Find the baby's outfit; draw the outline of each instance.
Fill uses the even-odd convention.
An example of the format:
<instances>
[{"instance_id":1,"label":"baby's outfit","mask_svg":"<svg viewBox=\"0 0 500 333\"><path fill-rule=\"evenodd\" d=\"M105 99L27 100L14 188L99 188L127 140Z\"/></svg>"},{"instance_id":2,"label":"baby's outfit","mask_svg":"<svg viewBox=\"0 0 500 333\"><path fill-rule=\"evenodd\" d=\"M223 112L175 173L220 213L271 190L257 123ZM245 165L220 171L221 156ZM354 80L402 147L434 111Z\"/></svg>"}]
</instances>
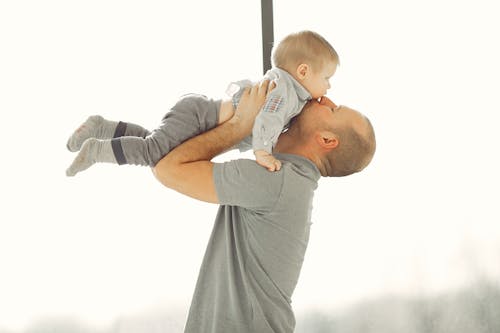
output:
<instances>
[{"instance_id":1,"label":"baby's outfit","mask_svg":"<svg viewBox=\"0 0 500 333\"><path fill-rule=\"evenodd\" d=\"M135 136L122 136L128 134L125 130L133 124L121 122L118 125L114 137L111 141L114 155L118 165L130 164L154 167L158 161L174 148L189 138L196 136L215 127L218 123L221 101L210 99L205 96L197 94L190 94L182 97L163 118L159 127L150 132L145 135Z\"/></svg>"},{"instance_id":2,"label":"baby's outfit","mask_svg":"<svg viewBox=\"0 0 500 333\"><path fill-rule=\"evenodd\" d=\"M174 148L186 140L209 130L218 124L221 100L213 100L198 94L189 94L180 99L163 118L159 127L150 132L138 125L118 121L112 139L90 142L82 147L83 155L77 157L67 173L73 175L85 169L95 162L108 162L120 164L140 165L153 167L168 153ZM235 147L241 151L252 150L264 150L270 153L277 141L279 136L288 125L291 119L301 111L304 106L311 97L307 90L288 73L278 68L273 68L266 73L264 78L276 83L276 87L270 92L261 111L255 121L252 134ZM230 93L235 107L237 107L245 87L251 86L252 82L244 80L230 84ZM85 151L92 151L85 156Z\"/></svg>"}]
</instances>

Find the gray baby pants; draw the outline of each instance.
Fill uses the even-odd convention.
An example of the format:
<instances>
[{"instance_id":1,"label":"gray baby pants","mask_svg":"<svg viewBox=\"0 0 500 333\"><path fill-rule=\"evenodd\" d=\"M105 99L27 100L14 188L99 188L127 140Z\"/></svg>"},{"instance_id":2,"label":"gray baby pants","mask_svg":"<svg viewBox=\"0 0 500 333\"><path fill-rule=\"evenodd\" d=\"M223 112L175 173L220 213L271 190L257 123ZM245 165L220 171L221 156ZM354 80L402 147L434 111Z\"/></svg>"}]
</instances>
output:
<instances>
[{"instance_id":1,"label":"gray baby pants","mask_svg":"<svg viewBox=\"0 0 500 333\"><path fill-rule=\"evenodd\" d=\"M113 152L119 165L126 164L140 165L154 167L160 159L177 146L186 140L192 137L202 133L216 126L218 123L221 101L209 99L205 96L197 94L190 94L182 97L163 118L159 127L155 129L151 132L138 125L121 122L117 126L114 137L111 141Z\"/></svg>"}]
</instances>

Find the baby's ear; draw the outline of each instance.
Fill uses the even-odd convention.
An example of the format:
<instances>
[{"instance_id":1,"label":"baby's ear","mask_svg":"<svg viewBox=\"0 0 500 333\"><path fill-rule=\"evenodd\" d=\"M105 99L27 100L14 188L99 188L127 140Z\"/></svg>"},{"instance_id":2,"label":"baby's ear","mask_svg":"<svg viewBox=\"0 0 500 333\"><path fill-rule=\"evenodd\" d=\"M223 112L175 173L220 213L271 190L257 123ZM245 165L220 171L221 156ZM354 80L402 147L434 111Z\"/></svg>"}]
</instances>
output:
<instances>
[{"instance_id":1,"label":"baby's ear","mask_svg":"<svg viewBox=\"0 0 500 333\"><path fill-rule=\"evenodd\" d=\"M297 77L301 79L304 79L306 76L309 70L310 70L309 65L305 64L300 64L297 68L296 73Z\"/></svg>"}]
</instances>

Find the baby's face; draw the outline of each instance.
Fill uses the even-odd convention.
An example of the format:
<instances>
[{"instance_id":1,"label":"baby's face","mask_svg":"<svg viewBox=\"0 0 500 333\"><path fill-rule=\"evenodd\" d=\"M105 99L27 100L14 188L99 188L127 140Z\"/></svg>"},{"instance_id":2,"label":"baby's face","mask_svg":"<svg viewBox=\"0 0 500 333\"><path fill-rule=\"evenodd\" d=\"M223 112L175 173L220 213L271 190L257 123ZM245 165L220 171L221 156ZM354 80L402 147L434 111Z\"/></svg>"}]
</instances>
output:
<instances>
[{"instance_id":1,"label":"baby's face","mask_svg":"<svg viewBox=\"0 0 500 333\"><path fill-rule=\"evenodd\" d=\"M320 70L316 71L310 71L304 79L302 83L311 95L313 99L317 99L325 95L327 91L331 87L330 82L331 77L334 75L337 67L337 63L332 61L325 64Z\"/></svg>"}]
</instances>

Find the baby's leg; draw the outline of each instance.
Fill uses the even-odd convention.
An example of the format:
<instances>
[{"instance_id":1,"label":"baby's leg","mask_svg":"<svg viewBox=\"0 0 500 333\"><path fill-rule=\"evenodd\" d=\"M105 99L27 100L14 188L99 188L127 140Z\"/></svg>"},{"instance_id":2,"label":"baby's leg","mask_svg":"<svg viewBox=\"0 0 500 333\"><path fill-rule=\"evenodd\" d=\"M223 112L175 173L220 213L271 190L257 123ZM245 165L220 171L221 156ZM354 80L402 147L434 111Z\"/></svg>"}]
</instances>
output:
<instances>
[{"instance_id":1,"label":"baby's leg","mask_svg":"<svg viewBox=\"0 0 500 333\"><path fill-rule=\"evenodd\" d=\"M79 151L84 141L90 138L104 139L108 139L112 138L118 124L118 122L106 120L102 116L98 115L94 115L89 117L85 122L76 129L70 137L67 142L67 149L73 152Z\"/></svg>"},{"instance_id":2,"label":"baby's leg","mask_svg":"<svg viewBox=\"0 0 500 333\"><path fill-rule=\"evenodd\" d=\"M158 162L162 158L174 148L186 140L216 126L219 120L219 112L221 109L221 103L207 98L201 95L193 95L187 96L180 100L162 120L161 125L149 135L143 139L126 136L112 139L113 150L118 164L130 164L154 167ZM232 113L232 105L229 106ZM229 114L223 117L228 118Z\"/></svg>"},{"instance_id":3,"label":"baby's leg","mask_svg":"<svg viewBox=\"0 0 500 333\"><path fill-rule=\"evenodd\" d=\"M146 137L151 132L138 125L130 123L112 121L104 119L102 116L96 115L95 116L91 116L72 134L68 140L67 145L68 150L74 152L79 151L82 145L88 138L107 139L124 136L131 136Z\"/></svg>"},{"instance_id":4,"label":"baby's leg","mask_svg":"<svg viewBox=\"0 0 500 333\"><path fill-rule=\"evenodd\" d=\"M117 123L113 139L101 140L89 137L83 144L79 153L67 171L67 176L73 176L77 173L86 169L97 162L104 162L122 164L140 165L153 167L165 155L182 142L192 137L212 128L217 125L220 103L199 95L191 95L179 101L163 119L161 125L151 133L144 137L147 131L136 125ZM129 133L139 136L122 136Z\"/></svg>"},{"instance_id":5,"label":"baby's leg","mask_svg":"<svg viewBox=\"0 0 500 333\"><path fill-rule=\"evenodd\" d=\"M183 137L176 137L175 129L168 126L163 126L156 130L150 135L146 137L127 136L123 136L111 139L102 140L94 138L88 138L83 144L78 154L70 166L66 171L67 176L74 176L78 173L87 169L96 163L100 163L105 162L109 163L148 166L153 167L165 155L174 147L179 144Z\"/></svg>"},{"instance_id":6,"label":"baby's leg","mask_svg":"<svg viewBox=\"0 0 500 333\"><path fill-rule=\"evenodd\" d=\"M96 163L112 163L121 165L126 164L148 166L154 166L156 162L170 150L171 146L161 131L155 130L155 132L145 138L133 136L124 136L111 139L102 140L94 138L88 138L82 145L80 150L70 166L66 171L67 176L74 176L78 173L87 169Z\"/></svg>"},{"instance_id":7,"label":"baby's leg","mask_svg":"<svg viewBox=\"0 0 500 333\"><path fill-rule=\"evenodd\" d=\"M110 138L116 138L126 136L130 136L144 138L145 138L152 133L150 131L139 125L128 122L125 122L119 121L113 136Z\"/></svg>"},{"instance_id":8,"label":"baby's leg","mask_svg":"<svg viewBox=\"0 0 500 333\"><path fill-rule=\"evenodd\" d=\"M71 165L66 171L67 176L74 176L79 172L84 171L97 162L103 162L119 164L116 158L113 150L112 139L116 137L120 137L127 135L137 140L142 140L151 133L142 127L131 123L118 122L114 122L106 120L100 116L92 116L71 136L68 142L68 149L72 148L80 151Z\"/></svg>"},{"instance_id":9,"label":"baby's leg","mask_svg":"<svg viewBox=\"0 0 500 333\"><path fill-rule=\"evenodd\" d=\"M155 144L155 136L144 137L126 136L110 139L101 140L94 138L88 138L82 145L80 150L70 166L66 171L66 176L74 176L78 173L87 169L96 163L133 164L147 166L153 166L157 160L155 156L164 152L160 149L163 149L169 145L159 145ZM127 158L125 158L124 152L127 152Z\"/></svg>"}]
</instances>

